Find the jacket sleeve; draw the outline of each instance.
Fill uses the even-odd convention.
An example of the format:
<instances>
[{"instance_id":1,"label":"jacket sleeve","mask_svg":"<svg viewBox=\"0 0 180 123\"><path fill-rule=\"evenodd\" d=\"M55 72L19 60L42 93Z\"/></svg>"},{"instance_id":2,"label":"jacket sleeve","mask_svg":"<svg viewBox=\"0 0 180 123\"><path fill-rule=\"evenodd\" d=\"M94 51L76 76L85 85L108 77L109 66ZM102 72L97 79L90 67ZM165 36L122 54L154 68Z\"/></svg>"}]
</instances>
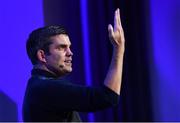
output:
<instances>
[{"instance_id":1,"label":"jacket sleeve","mask_svg":"<svg viewBox=\"0 0 180 123\"><path fill-rule=\"evenodd\" d=\"M69 83L64 81L56 80L55 81L49 80L42 80L37 83L33 85L31 91L31 96L32 102L34 105L38 105L42 107L48 108L49 110L54 109L60 110L63 111L71 111L73 110L83 112L92 112L103 109L108 107L118 105L119 95L112 91L112 90L105 86L99 87L87 87Z\"/></svg>"}]
</instances>

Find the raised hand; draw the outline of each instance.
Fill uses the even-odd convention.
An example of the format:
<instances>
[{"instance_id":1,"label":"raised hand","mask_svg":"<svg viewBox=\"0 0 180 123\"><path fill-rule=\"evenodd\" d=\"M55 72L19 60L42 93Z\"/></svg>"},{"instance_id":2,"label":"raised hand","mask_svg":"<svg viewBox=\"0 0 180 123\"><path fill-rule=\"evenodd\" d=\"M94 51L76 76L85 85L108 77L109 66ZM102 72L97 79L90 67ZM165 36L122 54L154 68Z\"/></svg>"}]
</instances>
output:
<instances>
[{"instance_id":1,"label":"raised hand","mask_svg":"<svg viewBox=\"0 0 180 123\"><path fill-rule=\"evenodd\" d=\"M112 43L114 48L118 48L119 50L119 48L124 51L124 47L125 43L124 33L121 23L120 15L120 11L118 8L115 12L114 17L114 29L111 24L108 25L109 39L111 40L111 44Z\"/></svg>"}]
</instances>

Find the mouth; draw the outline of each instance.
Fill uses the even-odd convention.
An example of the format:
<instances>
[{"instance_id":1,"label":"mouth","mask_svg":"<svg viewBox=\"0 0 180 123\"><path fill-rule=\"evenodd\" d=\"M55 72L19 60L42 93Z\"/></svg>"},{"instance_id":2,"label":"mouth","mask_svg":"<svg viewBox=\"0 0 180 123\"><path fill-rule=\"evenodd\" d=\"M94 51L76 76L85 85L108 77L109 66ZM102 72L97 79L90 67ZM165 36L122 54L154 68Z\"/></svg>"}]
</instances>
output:
<instances>
[{"instance_id":1,"label":"mouth","mask_svg":"<svg viewBox=\"0 0 180 123\"><path fill-rule=\"evenodd\" d=\"M65 60L65 62L64 60L65 64L70 66L71 64L72 66L72 60Z\"/></svg>"}]
</instances>

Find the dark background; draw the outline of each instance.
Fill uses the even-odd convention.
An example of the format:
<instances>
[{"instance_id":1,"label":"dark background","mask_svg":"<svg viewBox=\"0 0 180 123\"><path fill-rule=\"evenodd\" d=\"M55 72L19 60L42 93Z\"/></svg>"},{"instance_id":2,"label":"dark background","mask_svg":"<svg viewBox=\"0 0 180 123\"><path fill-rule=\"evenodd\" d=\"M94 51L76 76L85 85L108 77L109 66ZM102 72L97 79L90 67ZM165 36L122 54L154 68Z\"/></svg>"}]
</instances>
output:
<instances>
[{"instance_id":1,"label":"dark background","mask_svg":"<svg viewBox=\"0 0 180 123\"><path fill-rule=\"evenodd\" d=\"M117 8L120 8L122 24L124 29L126 41L126 47L124 60L124 64L122 85L121 96L120 101L118 106L94 113L94 121L153 121L151 103L151 97L149 76L148 69L148 60L151 56L148 55L148 48L150 48L150 37L151 33L148 32L149 28L149 7L148 0L136 0L138 1L130 0L126 0L122 1L116 0L89 0L87 4L88 20L89 44L92 81L91 84L94 86L99 86L103 83L108 67L110 63L112 51L112 47L108 37L107 25L110 23L113 24L114 12ZM80 84L86 85L85 71L84 68L83 40L82 35L83 34L81 20L81 5L80 1L70 0L44 0L44 17L45 25L50 25L59 24L64 26L68 30L72 44L72 50L74 54L73 59L73 72L70 76L70 79ZM88 121L88 114L82 113L82 117L83 121Z\"/></svg>"}]
</instances>

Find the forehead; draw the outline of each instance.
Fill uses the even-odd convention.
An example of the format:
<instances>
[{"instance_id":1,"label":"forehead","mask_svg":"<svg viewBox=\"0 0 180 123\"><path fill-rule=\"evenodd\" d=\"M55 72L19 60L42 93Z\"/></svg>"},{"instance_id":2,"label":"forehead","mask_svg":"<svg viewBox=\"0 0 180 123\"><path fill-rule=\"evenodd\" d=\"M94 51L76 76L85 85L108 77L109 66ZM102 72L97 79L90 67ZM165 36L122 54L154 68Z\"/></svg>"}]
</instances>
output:
<instances>
[{"instance_id":1,"label":"forehead","mask_svg":"<svg viewBox=\"0 0 180 123\"><path fill-rule=\"evenodd\" d=\"M62 44L67 45L71 45L71 43L68 35L64 34L60 34L60 35L53 36L49 39L51 40L53 45L58 45Z\"/></svg>"}]
</instances>

